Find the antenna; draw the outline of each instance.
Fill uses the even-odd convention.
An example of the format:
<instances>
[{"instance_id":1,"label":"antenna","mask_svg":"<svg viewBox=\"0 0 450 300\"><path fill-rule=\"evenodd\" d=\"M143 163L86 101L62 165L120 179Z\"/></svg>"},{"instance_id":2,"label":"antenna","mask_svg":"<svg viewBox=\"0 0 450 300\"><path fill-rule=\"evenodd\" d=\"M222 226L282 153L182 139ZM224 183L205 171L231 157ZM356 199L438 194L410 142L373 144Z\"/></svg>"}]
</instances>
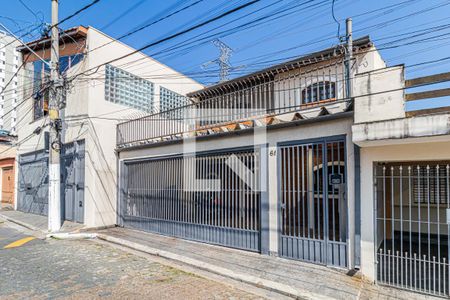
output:
<instances>
[{"instance_id":1,"label":"antenna","mask_svg":"<svg viewBox=\"0 0 450 300\"><path fill-rule=\"evenodd\" d=\"M230 47L220 40L219 39L215 39L212 43L220 50L220 55L217 59L207 62L202 65L202 68L206 69L205 68L212 64L218 64L220 68L220 82L223 82L229 80L229 71L231 67L229 61L233 51Z\"/></svg>"}]
</instances>

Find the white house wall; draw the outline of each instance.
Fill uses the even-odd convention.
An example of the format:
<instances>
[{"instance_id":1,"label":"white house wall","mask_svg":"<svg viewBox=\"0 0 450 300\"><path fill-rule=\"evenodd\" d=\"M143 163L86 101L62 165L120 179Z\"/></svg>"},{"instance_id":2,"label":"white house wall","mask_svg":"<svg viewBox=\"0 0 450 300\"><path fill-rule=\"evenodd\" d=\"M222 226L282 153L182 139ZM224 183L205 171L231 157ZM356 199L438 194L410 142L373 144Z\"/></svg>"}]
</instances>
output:
<instances>
[{"instance_id":1,"label":"white house wall","mask_svg":"<svg viewBox=\"0 0 450 300\"><path fill-rule=\"evenodd\" d=\"M84 85L88 88L87 104L89 119L84 120L86 144L85 197L85 224L92 227L111 225L116 224L117 183L115 146L116 148L116 126L120 119L147 114L141 111L110 102L105 100L105 68L101 67L93 77L100 77L100 80L91 80ZM137 53L111 64L137 76L142 77L154 83L154 100L159 107L159 86L161 85L175 92L183 95L203 87L203 86L168 67L140 53ZM86 68L90 69L136 50L111 38L91 27L88 31L88 51L106 44L107 45L89 53ZM131 63L138 59L139 61Z\"/></svg>"}]
</instances>

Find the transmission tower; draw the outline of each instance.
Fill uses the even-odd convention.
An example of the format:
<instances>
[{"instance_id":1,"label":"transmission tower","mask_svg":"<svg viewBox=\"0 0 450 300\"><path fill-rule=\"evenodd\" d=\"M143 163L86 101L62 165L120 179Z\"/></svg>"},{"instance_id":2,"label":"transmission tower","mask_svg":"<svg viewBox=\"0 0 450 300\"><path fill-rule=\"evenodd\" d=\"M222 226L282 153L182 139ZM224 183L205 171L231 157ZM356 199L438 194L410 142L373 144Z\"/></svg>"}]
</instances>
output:
<instances>
[{"instance_id":1,"label":"transmission tower","mask_svg":"<svg viewBox=\"0 0 450 300\"><path fill-rule=\"evenodd\" d=\"M231 67L230 63L229 61L233 51L230 47L220 40L219 39L215 39L212 43L220 50L220 54L219 58L216 59L208 62L202 65L203 68L205 68L212 64L216 64L219 65L220 69L220 82L223 82L229 80L229 71Z\"/></svg>"}]
</instances>

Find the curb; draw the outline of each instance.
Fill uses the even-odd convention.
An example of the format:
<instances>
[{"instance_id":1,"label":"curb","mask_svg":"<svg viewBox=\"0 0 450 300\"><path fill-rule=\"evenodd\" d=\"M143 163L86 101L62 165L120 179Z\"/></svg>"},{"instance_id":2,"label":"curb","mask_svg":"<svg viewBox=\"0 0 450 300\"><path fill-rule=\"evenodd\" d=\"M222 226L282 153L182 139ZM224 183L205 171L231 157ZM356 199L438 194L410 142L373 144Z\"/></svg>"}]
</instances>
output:
<instances>
[{"instance_id":1,"label":"curb","mask_svg":"<svg viewBox=\"0 0 450 300\"><path fill-rule=\"evenodd\" d=\"M11 222L28 229L34 231L36 231L41 233L46 234L46 232L37 227L34 226L15 219L13 218L8 217L2 214L0 214L0 218L6 221Z\"/></svg>"},{"instance_id":2,"label":"curb","mask_svg":"<svg viewBox=\"0 0 450 300\"><path fill-rule=\"evenodd\" d=\"M70 240L89 239L94 239L98 236L97 235L96 233L69 233L65 232L67 233L51 233L46 235L46 238L52 238L62 240Z\"/></svg>"},{"instance_id":3,"label":"curb","mask_svg":"<svg viewBox=\"0 0 450 300\"><path fill-rule=\"evenodd\" d=\"M208 263L166 251L153 248L137 243L99 233L97 233L97 238L104 241L127 247L128 248L146 253L152 255L168 259L186 264L193 267L219 275L223 276L248 284L287 296L299 299L332 299L332 298L322 295L310 292L306 290L301 290L295 289L287 285L264 279L259 278L251 275L240 273L221 267L216 266Z\"/></svg>"}]
</instances>

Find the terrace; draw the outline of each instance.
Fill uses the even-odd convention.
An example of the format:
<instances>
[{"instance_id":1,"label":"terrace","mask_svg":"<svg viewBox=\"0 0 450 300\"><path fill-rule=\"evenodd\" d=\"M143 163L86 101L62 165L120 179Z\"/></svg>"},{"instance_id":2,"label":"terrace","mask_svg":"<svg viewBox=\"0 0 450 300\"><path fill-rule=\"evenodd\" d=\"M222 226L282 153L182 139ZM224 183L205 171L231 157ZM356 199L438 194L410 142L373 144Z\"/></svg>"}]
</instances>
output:
<instances>
[{"instance_id":1,"label":"terrace","mask_svg":"<svg viewBox=\"0 0 450 300\"><path fill-rule=\"evenodd\" d=\"M268 127L287 124L315 119L324 116L344 113L352 110L351 99L347 98L345 92L347 88L344 64L344 53L337 48L332 48L303 57L239 78L228 81L187 95L190 100L191 104L169 110L159 112L118 124L117 129L117 149L130 148L151 145L188 138L226 134L258 127ZM373 45L367 37L355 41L354 48L356 57L363 55Z\"/></svg>"}]
</instances>

